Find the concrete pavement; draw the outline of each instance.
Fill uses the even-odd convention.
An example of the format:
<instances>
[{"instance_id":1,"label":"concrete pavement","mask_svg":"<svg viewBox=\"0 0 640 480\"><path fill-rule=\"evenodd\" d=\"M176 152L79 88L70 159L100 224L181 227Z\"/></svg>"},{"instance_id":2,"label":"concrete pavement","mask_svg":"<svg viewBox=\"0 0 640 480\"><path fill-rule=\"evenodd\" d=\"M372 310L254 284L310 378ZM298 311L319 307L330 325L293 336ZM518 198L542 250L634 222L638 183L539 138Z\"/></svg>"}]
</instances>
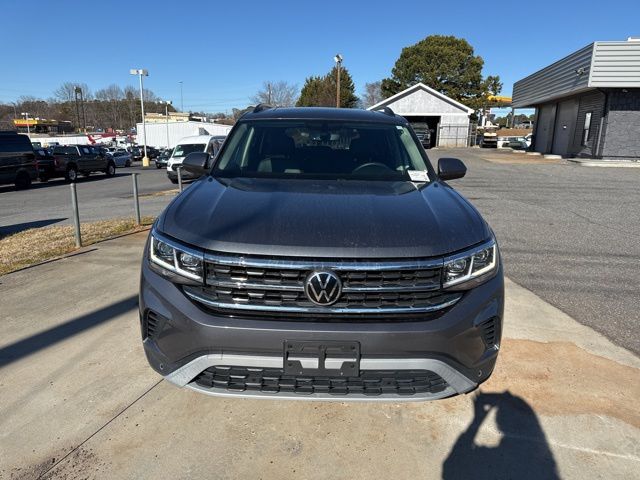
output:
<instances>
[{"instance_id":1,"label":"concrete pavement","mask_svg":"<svg viewBox=\"0 0 640 480\"><path fill-rule=\"evenodd\" d=\"M370 477L417 478L634 478L640 470L639 358L512 282L507 281L506 323L501 355L494 375L477 393L429 403L394 404L297 402L213 398L178 389L162 380L148 367L141 347L136 305L139 259L145 234L136 234L101 243L74 256L0 277L1 312L0 337L0 479L41 478L361 478Z\"/></svg>"}]
</instances>

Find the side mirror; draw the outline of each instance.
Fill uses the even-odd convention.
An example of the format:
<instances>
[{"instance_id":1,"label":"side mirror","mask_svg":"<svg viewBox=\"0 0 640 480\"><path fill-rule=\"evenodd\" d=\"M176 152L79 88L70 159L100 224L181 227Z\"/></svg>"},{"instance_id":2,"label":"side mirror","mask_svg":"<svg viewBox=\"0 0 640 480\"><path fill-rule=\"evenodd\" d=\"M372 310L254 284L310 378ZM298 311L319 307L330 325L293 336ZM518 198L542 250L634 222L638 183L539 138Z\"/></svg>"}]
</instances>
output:
<instances>
[{"instance_id":1,"label":"side mirror","mask_svg":"<svg viewBox=\"0 0 640 480\"><path fill-rule=\"evenodd\" d=\"M441 180L449 180L461 178L465 176L467 170L463 162L456 158L448 158L440 158L438 162L438 175Z\"/></svg>"},{"instance_id":2,"label":"side mirror","mask_svg":"<svg viewBox=\"0 0 640 480\"><path fill-rule=\"evenodd\" d=\"M201 176L208 173L208 168L207 168L210 157L208 153L204 152L193 152L186 156L182 163L183 168L187 171L195 175Z\"/></svg>"}]
</instances>

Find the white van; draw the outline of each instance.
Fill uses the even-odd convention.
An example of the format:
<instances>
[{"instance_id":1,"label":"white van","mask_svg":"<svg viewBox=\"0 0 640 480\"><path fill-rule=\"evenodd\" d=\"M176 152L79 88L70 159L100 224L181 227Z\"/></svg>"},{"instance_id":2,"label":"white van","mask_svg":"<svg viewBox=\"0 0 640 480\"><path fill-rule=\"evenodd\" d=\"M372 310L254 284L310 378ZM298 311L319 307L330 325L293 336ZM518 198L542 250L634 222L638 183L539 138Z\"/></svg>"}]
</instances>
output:
<instances>
[{"instance_id":1,"label":"white van","mask_svg":"<svg viewBox=\"0 0 640 480\"><path fill-rule=\"evenodd\" d=\"M178 176L177 169L182 163L184 159L189 153L198 152L205 152L214 157L222 145L226 136L199 135L186 137L180 140L173 150L167 164L167 176L173 184L178 183ZM184 170L180 173L183 179L192 179L197 177Z\"/></svg>"}]
</instances>

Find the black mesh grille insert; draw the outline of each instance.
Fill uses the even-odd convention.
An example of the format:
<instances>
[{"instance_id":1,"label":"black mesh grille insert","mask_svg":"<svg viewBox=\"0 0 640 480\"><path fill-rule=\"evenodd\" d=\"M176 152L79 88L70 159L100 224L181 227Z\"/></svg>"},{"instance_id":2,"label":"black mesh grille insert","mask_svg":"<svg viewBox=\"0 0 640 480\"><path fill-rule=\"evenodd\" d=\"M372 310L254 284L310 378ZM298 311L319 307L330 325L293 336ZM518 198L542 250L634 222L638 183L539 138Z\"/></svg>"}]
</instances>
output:
<instances>
[{"instance_id":1,"label":"black mesh grille insert","mask_svg":"<svg viewBox=\"0 0 640 480\"><path fill-rule=\"evenodd\" d=\"M495 346L499 337L497 317L493 317L483 323L479 327L482 332L482 336L486 346L490 348Z\"/></svg>"},{"instance_id":2,"label":"black mesh grille insert","mask_svg":"<svg viewBox=\"0 0 640 480\"><path fill-rule=\"evenodd\" d=\"M393 371L389 370L371 371L361 371L360 377L350 377L302 376L284 375L281 369L216 366L208 368L196 377L194 381L197 385L207 388L216 388L239 393L247 391L270 393L291 393L303 395L318 393L337 395L361 394L375 396L383 394L400 395L412 395L424 393L438 393L447 389L447 384L439 375L427 370L409 370Z\"/></svg>"},{"instance_id":3,"label":"black mesh grille insert","mask_svg":"<svg viewBox=\"0 0 640 480\"><path fill-rule=\"evenodd\" d=\"M162 317L158 314L150 310L146 314L145 322L145 326L144 337L147 338L152 338L158 333L160 326L160 322Z\"/></svg>"}]
</instances>

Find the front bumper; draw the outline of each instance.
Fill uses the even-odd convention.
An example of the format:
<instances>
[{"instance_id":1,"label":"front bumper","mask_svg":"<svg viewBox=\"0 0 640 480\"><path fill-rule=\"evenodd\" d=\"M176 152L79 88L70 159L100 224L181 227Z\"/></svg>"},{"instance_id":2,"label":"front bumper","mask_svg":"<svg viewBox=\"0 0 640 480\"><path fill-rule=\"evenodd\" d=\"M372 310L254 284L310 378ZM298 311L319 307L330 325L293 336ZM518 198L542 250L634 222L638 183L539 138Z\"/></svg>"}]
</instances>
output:
<instances>
[{"instance_id":1,"label":"front bumper","mask_svg":"<svg viewBox=\"0 0 640 480\"><path fill-rule=\"evenodd\" d=\"M144 349L151 367L172 383L212 395L334 400L375 400L412 401L442 398L471 391L491 375L498 355L504 303L504 288L502 268L487 282L469 291L453 306L438 314L410 320L392 319L367 322L360 320L334 322L266 317L262 318L218 315L206 310L187 297L180 288L151 269L146 254L142 264L140 296L140 313ZM446 389L412 395L383 394L374 396L357 393L342 395L327 393L309 393L304 395L289 392L233 391L223 388L206 388L195 381L196 377L210 367L282 368L284 363L283 345L285 341L342 342L358 342L360 346L360 371L394 371L426 370L439 375L446 383ZM153 311L158 319L152 336L146 336L144 320L148 311ZM495 325L495 339L488 345L482 327L491 318Z\"/></svg>"}]
</instances>

